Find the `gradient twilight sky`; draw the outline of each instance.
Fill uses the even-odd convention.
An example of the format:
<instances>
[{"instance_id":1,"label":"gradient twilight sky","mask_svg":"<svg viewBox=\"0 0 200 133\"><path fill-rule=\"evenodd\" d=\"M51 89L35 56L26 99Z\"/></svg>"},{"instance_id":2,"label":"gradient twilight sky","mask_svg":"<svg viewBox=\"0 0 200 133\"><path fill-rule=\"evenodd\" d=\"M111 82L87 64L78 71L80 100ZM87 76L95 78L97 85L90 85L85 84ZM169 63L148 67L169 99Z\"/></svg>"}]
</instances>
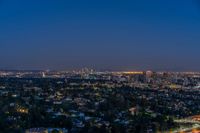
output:
<instances>
[{"instance_id":1,"label":"gradient twilight sky","mask_svg":"<svg viewBox=\"0 0 200 133\"><path fill-rule=\"evenodd\" d=\"M200 71L200 2L197 0L0 0L0 69L75 69L85 67L89 67L99 69L124 70L144 70L148 69L159 70L184 71Z\"/></svg>"}]
</instances>

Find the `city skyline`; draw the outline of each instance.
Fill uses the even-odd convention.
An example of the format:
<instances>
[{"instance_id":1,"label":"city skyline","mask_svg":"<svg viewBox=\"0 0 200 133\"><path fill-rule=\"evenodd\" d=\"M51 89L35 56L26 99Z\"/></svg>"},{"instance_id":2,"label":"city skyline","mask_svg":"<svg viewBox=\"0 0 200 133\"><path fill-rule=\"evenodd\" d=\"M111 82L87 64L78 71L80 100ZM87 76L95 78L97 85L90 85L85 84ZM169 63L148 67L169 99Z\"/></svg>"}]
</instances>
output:
<instances>
[{"instance_id":1,"label":"city skyline","mask_svg":"<svg viewBox=\"0 0 200 133\"><path fill-rule=\"evenodd\" d=\"M49 0L48 2L39 0L29 1L22 0L18 1L10 0L11 1L0 0L0 15L1 19L0 24L0 69L41 70L47 69L58 70L66 70L79 69L85 67L93 68L99 70L142 70L165 71L200 71L200 63L198 59L200 55L198 51L200 48L200 38L199 34L200 28L199 24L200 20L200 4L195 0L190 1L184 0L180 2L179 0L169 1L159 1L157 0L149 2L148 0L136 1L95 1L59 1Z\"/></svg>"}]
</instances>

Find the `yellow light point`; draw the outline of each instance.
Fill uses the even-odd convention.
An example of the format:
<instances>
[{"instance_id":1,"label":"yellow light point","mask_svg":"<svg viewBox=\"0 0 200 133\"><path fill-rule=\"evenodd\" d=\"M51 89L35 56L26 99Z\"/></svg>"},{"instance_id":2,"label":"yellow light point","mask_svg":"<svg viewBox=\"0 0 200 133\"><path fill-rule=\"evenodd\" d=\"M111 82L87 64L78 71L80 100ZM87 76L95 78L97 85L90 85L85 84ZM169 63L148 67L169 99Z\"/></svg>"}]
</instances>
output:
<instances>
[{"instance_id":1,"label":"yellow light point","mask_svg":"<svg viewBox=\"0 0 200 133\"><path fill-rule=\"evenodd\" d=\"M17 109L17 112L22 113L28 113L28 109Z\"/></svg>"}]
</instances>

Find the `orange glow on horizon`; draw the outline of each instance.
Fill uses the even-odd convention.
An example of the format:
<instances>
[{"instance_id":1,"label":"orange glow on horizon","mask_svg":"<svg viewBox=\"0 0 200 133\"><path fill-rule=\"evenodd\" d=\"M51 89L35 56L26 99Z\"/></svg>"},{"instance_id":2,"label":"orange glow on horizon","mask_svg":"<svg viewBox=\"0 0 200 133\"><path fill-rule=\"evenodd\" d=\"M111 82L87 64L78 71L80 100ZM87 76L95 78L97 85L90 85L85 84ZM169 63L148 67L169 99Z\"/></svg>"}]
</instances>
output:
<instances>
[{"instance_id":1,"label":"orange glow on horizon","mask_svg":"<svg viewBox=\"0 0 200 133\"><path fill-rule=\"evenodd\" d=\"M145 74L143 72L139 71L126 71L121 73L125 74Z\"/></svg>"}]
</instances>

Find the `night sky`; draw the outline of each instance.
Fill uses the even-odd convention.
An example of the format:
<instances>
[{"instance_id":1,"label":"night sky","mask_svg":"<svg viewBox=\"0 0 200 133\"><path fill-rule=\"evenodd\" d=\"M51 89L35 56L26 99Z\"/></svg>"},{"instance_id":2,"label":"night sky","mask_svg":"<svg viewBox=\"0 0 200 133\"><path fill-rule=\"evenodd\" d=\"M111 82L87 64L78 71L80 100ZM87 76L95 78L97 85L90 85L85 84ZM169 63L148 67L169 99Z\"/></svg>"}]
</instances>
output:
<instances>
[{"instance_id":1,"label":"night sky","mask_svg":"<svg viewBox=\"0 0 200 133\"><path fill-rule=\"evenodd\" d=\"M149 70L176 71L200 71L200 3L196 0L119 0L30 0L0 0L0 69L52 69L65 70L78 69L84 67L88 67L103 70Z\"/></svg>"}]
</instances>

